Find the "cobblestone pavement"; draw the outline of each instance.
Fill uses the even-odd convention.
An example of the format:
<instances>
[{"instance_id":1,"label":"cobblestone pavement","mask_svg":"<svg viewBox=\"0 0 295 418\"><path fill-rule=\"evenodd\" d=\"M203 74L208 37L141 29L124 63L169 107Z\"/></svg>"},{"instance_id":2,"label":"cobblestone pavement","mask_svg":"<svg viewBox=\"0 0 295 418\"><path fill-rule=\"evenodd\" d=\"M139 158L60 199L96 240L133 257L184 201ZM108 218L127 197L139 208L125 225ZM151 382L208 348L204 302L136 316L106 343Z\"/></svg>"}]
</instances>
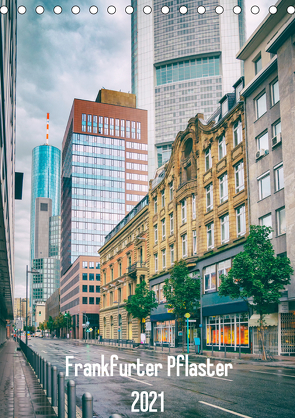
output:
<instances>
[{"instance_id":1,"label":"cobblestone pavement","mask_svg":"<svg viewBox=\"0 0 295 418\"><path fill-rule=\"evenodd\" d=\"M53 409L46 397L33 371L21 351L17 351L18 343L10 339L0 347L0 418L35 418L56 417Z\"/></svg>"}]
</instances>

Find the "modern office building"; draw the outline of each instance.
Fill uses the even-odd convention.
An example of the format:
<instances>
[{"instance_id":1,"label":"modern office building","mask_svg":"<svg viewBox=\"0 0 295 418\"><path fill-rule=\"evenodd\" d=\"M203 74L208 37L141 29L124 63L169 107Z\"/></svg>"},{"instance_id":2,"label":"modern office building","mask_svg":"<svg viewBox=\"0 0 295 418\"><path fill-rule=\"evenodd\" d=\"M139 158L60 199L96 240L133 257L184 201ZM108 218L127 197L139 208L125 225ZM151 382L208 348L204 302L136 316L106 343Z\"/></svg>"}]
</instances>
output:
<instances>
[{"instance_id":1,"label":"modern office building","mask_svg":"<svg viewBox=\"0 0 295 418\"><path fill-rule=\"evenodd\" d=\"M50 316L53 318L53 319L59 315L60 311L60 288L59 288L46 300L45 307L45 319L47 322Z\"/></svg>"},{"instance_id":2,"label":"modern office building","mask_svg":"<svg viewBox=\"0 0 295 418\"><path fill-rule=\"evenodd\" d=\"M147 146L147 112L136 108L135 95L102 89L99 93L95 102L75 99L72 106L64 137L62 149L62 183L61 206L61 272L63 276L79 255L96 256L98 250L103 244L104 238L113 228L142 198L147 193L148 187Z\"/></svg>"},{"instance_id":3,"label":"modern office building","mask_svg":"<svg viewBox=\"0 0 295 418\"><path fill-rule=\"evenodd\" d=\"M36 312L36 304L45 302L56 290L60 284L60 183L61 153L59 149L50 145L46 144L34 148L32 162L31 201L31 267L39 272L31 275L30 298L32 325L36 325L38 319L35 314Z\"/></svg>"},{"instance_id":4,"label":"modern office building","mask_svg":"<svg viewBox=\"0 0 295 418\"><path fill-rule=\"evenodd\" d=\"M14 0L9 0L5 3L8 9L8 13L4 14L0 13L0 30L1 34L0 41L0 131L0 171L1 175L0 190L0 285L1 289L0 296L0 345L6 340L6 328L7 320L13 320L14 284L14 204L16 183L15 182L15 142L16 138L15 133L16 126L15 121L16 112L15 108L16 98L16 34L17 2Z\"/></svg>"},{"instance_id":5,"label":"modern office building","mask_svg":"<svg viewBox=\"0 0 295 418\"><path fill-rule=\"evenodd\" d=\"M294 162L295 101L294 71L295 65L295 16L286 12L289 5L288 0L277 1L277 14L269 14L250 37L238 54L238 58L244 62L245 74L245 87L241 93L244 98L246 116L248 155L249 199L250 220L251 224L259 224L272 227L272 243L277 256L288 256L295 270L295 237L294 233L295 225ZM280 303L272 307L274 321L269 324L265 337L267 348L275 354L295 355L295 278L293 274L290 284L281 295ZM254 339L254 350L260 351L256 340Z\"/></svg>"},{"instance_id":6,"label":"modern office building","mask_svg":"<svg viewBox=\"0 0 295 418\"><path fill-rule=\"evenodd\" d=\"M178 0L174 0L164 3L160 0L148 1L153 11L148 15L142 11L147 4L146 0L132 0L133 11L131 23L132 81L132 93L136 95L137 107L148 110L149 178L153 178L157 167L168 161L171 153L171 146L178 132L185 129L187 121L191 116L201 112L206 120L213 113L221 97L230 90L233 84L242 75L242 64L236 60L236 54L245 41L244 0L228 0L222 1L204 0L200 2L190 0L185 3L187 11L184 15L180 11L180 6L184 7ZM233 8L236 4L240 6L243 11L239 14L233 13ZM215 9L220 4L224 9L223 13L217 14ZM163 6L169 7L169 13L165 14L161 11Z\"/></svg>"},{"instance_id":7,"label":"modern office building","mask_svg":"<svg viewBox=\"0 0 295 418\"><path fill-rule=\"evenodd\" d=\"M98 255L95 256L79 256L67 271L61 278L60 293L60 310L62 313L69 312L72 317L72 329L70 334L70 338L82 339L85 335L85 327L82 326L89 322L88 329L92 329L88 338L94 338L99 328L100 282L100 259Z\"/></svg>"}]
</instances>

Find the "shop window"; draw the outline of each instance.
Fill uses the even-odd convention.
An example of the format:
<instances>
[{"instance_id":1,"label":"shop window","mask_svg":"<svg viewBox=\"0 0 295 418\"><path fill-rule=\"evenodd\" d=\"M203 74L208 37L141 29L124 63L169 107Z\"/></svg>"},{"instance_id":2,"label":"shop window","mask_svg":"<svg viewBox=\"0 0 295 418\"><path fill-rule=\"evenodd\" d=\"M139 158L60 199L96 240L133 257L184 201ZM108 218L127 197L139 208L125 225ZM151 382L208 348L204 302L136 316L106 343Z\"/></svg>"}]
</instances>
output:
<instances>
[{"instance_id":1,"label":"shop window","mask_svg":"<svg viewBox=\"0 0 295 418\"><path fill-rule=\"evenodd\" d=\"M211 316L206 318L206 341L207 345L210 345L222 347L227 346L236 348L240 345L244 347L249 347L249 338L248 313L242 313L238 314L221 315Z\"/></svg>"}]
</instances>

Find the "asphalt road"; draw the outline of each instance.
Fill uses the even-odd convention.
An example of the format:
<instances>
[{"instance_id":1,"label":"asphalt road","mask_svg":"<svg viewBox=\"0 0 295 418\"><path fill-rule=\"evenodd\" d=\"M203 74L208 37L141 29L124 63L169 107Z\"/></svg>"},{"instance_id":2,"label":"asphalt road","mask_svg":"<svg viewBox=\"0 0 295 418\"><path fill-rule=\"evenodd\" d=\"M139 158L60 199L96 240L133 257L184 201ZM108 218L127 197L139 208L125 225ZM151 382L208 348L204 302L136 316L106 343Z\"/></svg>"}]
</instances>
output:
<instances>
[{"instance_id":1,"label":"asphalt road","mask_svg":"<svg viewBox=\"0 0 295 418\"><path fill-rule=\"evenodd\" d=\"M123 350L102 346L97 346L63 340L33 338L28 342L30 346L47 360L58 367L59 371L66 371L66 356L75 356L70 360L72 364L79 363L101 363L103 354L105 362L109 363L111 355L115 354L119 357L118 364L113 376L84 376L83 370L79 370L78 376L74 377L74 367L70 369L70 375L65 379L72 379L76 381L77 403L81 405L82 393L89 392L93 395L95 416L102 418L109 418L111 414L117 413L124 417L138 417L183 418L204 417L221 418L237 416L247 418L289 418L294 416L295 370L281 367L272 367L254 362L247 364L234 364L227 377L218 377L184 376L184 367L180 366L180 375L176 376L173 368L170 378L167 372L167 354L149 352L142 350ZM158 376L138 376L135 369L130 377L119 376L119 364L126 365L136 363L137 357L144 365L144 371L146 363L161 363L163 367ZM132 403L136 400L131 395L133 391L150 393L154 391L158 394L164 391L164 412L161 412L161 397L151 394L149 399L149 406L158 412L131 412ZM145 401L146 394L142 394L142 408L147 407ZM140 397L134 408L140 409ZM155 397L154 406L150 404ZM190 362L196 362L190 358Z\"/></svg>"}]
</instances>

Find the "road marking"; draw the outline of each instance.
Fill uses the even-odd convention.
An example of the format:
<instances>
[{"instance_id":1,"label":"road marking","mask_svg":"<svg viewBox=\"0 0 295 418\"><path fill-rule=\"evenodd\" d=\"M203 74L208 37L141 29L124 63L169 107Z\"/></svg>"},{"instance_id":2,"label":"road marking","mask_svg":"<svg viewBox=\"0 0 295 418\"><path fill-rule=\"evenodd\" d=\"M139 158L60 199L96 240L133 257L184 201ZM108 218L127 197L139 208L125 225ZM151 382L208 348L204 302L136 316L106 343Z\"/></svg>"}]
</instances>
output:
<instances>
[{"instance_id":1,"label":"road marking","mask_svg":"<svg viewBox=\"0 0 295 418\"><path fill-rule=\"evenodd\" d=\"M205 375L205 377L207 377L221 380L230 381L232 382L233 380L228 379L219 377L209 376Z\"/></svg>"},{"instance_id":2,"label":"road marking","mask_svg":"<svg viewBox=\"0 0 295 418\"><path fill-rule=\"evenodd\" d=\"M125 377L132 380L145 384L150 386L154 386L153 385L144 381L143 381L133 378L127 376L123 376Z\"/></svg>"},{"instance_id":3,"label":"road marking","mask_svg":"<svg viewBox=\"0 0 295 418\"><path fill-rule=\"evenodd\" d=\"M211 404L208 403L203 401L199 401L199 403L200 403L210 406L214 408L219 409L223 411L227 412L240 417L247 418L251 418L251 417L235 412L218 406Z\"/></svg>"},{"instance_id":4,"label":"road marking","mask_svg":"<svg viewBox=\"0 0 295 418\"><path fill-rule=\"evenodd\" d=\"M250 370L250 372L259 373L268 374L278 376L283 376L288 377L295 378L295 376L283 374L271 373L270 372L258 371Z\"/></svg>"}]
</instances>

